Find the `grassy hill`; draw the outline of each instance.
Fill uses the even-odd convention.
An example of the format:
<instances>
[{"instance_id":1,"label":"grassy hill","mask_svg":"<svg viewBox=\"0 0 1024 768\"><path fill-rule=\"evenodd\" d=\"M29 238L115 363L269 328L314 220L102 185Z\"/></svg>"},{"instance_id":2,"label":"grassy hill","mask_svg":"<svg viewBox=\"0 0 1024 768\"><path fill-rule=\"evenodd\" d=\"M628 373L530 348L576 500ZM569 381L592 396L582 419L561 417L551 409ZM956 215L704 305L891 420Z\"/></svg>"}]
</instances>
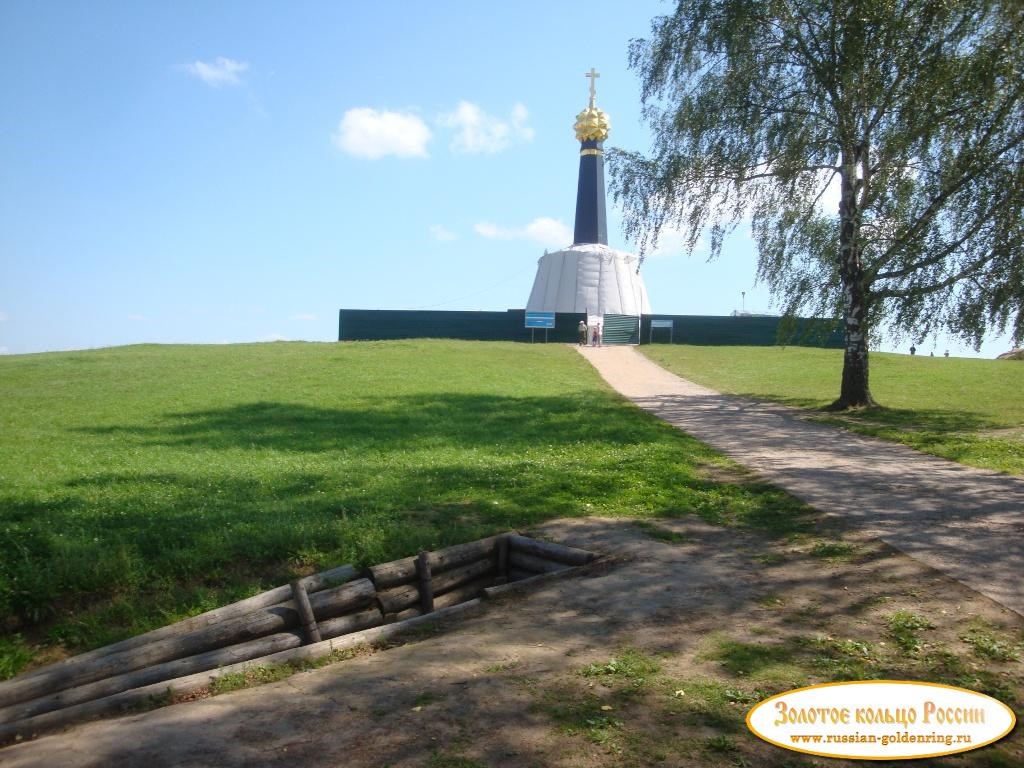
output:
<instances>
[{"instance_id":1,"label":"grassy hill","mask_svg":"<svg viewBox=\"0 0 1024 768\"><path fill-rule=\"evenodd\" d=\"M653 516L695 511L707 518L784 529L800 519L799 506L771 487L710 483L701 468L725 461L701 445L619 400L575 352L562 345L420 341L343 344L284 343L228 346L139 346L80 352L0 357L0 616L8 616L0 634L0 678L55 653L90 648L242 597L302 574L347 562L360 566L554 517L578 515Z\"/></svg>"},{"instance_id":2,"label":"grassy hill","mask_svg":"<svg viewBox=\"0 0 1024 768\"><path fill-rule=\"evenodd\" d=\"M871 390L881 406L844 414L820 414L817 419L863 433L902 443L931 454L978 467L1024 475L1024 363L1008 361L899 355L873 352L870 357ZM654 345L642 347L648 357L677 374L721 392L771 400L806 409L822 409L838 397L843 351L794 347L710 347Z\"/></svg>"}]
</instances>

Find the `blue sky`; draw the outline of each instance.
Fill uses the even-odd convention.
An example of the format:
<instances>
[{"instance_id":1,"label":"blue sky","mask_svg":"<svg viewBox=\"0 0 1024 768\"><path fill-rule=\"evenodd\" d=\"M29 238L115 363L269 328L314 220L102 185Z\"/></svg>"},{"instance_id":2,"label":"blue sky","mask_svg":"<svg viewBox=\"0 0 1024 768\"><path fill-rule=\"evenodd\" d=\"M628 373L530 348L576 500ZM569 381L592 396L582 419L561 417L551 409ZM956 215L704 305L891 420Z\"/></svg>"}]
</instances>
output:
<instances>
[{"instance_id":1,"label":"blue sky","mask_svg":"<svg viewBox=\"0 0 1024 768\"><path fill-rule=\"evenodd\" d=\"M223 343L283 339L334 340L339 308L502 309L525 306L539 256L570 243L579 153L571 125L588 98L587 70L598 68L598 104L611 116L610 146L647 150L651 141L640 119L638 79L627 67L627 42L648 32L651 18L669 8L661 2L340 2L70 2L6 0L0 11L0 352L19 353L149 342ZM731 237L720 260L708 265L700 253L688 258L672 236L645 261L644 275L655 312L725 315L735 309L770 311L770 296L754 282L754 250L746 232ZM609 211L609 244L628 251L617 210ZM942 339L923 346L957 354L971 353ZM1000 339L982 348L987 357L1009 348Z\"/></svg>"}]
</instances>

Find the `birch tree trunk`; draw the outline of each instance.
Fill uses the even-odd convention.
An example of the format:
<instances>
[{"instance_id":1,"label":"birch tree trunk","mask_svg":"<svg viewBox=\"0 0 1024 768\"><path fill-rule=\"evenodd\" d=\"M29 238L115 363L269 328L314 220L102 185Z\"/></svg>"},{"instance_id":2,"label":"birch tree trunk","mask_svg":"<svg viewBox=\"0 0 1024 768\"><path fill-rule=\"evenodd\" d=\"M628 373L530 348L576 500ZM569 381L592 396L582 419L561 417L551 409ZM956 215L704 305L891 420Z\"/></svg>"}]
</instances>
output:
<instances>
[{"instance_id":1,"label":"birch tree trunk","mask_svg":"<svg viewBox=\"0 0 1024 768\"><path fill-rule=\"evenodd\" d=\"M867 330L868 293L865 281L865 271L861 259L859 194L862 181L856 177L860 158L855 151L843 152L841 176L840 232L839 245L840 276L843 292L845 348L840 397L829 407L834 410L875 405L869 389L868 339Z\"/></svg>"}]
</instances>

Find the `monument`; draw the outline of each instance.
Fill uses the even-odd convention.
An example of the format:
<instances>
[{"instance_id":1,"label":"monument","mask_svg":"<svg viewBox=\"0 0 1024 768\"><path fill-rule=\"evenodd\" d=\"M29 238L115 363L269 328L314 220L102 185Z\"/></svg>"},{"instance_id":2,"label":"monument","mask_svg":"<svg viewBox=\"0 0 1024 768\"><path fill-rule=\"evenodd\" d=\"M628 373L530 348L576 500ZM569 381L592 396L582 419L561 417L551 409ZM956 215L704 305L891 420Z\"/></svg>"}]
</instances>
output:
<instances>
[{"instance_id":1,"label":"monument","mask_svg":"<svg viewBox=\"0 0 1024 768\"><path fill-rule=\"evenodd\" d=\"M591 79L589 104L576 118L575 133L580 145L580 157L573 244L561 250L546 254L540 259L532 290L526 308L526 312L587 313L591 323L602 322L605 316L638 316L652 312L639 267L639 259L634 255L608 247L604 176L603 143L609 133L610 124L607 114L596 106L596 78L600 76L593 68L585 75Z\"/></svg>"},{"instance_id":2,"label":"monument","mask_svg":"<svg viewBox=\"0 0 1024 768\"><path fill-rule=\"evenodd\" d=\"M544 328L543 338L565 342L576 340L578 323L584 315L591 330L600 322L604 344L652 343L655 339L671 343L769 346L777 344L780 318L743 313L734 317L720 317L653 314L640 270L638 256L608 247L603 150L603 143L609 134L609 116L596 106L596 79L600 76L593 68L586 75L590 80L589 105L576 116L575 134L580 146L574 237L572 245L541 257L526 308L497 311L380 310L340 309L338 340L368 340L414 338L439 338L531 341L537 328ZM844 341L841 328L828 319L800 320L810 330L825 328L819 339L806 332L798 344L843 348Z\"/></svg>"}]
</instances>

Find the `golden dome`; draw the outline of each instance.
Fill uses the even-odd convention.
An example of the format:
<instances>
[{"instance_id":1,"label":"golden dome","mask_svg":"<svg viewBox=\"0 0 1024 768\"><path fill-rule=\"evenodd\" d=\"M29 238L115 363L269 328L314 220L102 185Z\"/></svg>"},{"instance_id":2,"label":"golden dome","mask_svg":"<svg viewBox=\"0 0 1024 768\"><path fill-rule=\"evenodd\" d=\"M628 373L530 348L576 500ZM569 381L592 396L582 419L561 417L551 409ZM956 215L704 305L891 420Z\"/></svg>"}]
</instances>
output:
<instances>
[{"instance_id":1,"label":"golden dome","mask_svg":"<svg viewBox=\"0 0 1024 768\"><path fill-rule=\"evenodd\" d=\"M610 126L608 115L592 104L578 114L574 128L576 137L580 141L592 140L603 141L608 137Z\"/></svg>"}]
</instances>

